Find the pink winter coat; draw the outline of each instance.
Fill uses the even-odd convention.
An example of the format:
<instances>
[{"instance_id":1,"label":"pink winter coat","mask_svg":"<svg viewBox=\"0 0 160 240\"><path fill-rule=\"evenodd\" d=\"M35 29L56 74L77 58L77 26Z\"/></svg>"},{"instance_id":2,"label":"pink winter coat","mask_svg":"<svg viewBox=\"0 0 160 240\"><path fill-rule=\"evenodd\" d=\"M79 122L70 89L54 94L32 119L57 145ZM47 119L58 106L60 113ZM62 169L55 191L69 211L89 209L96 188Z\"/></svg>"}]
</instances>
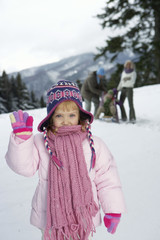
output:
<instances>
[{"instance_id":1,"label":"pink winter coat","mask_svg":"<svg viewBox=\"0 0 160 240\"><path fill-rule=\"evenodd\" d=\"M45 147L43 138L43 134L37 134L34 136L32 135L28 140L24 141L17 137L12 133L10 139L7 153L6 154L6 160L9 166L12 170L18 174L28 177L33 176L38 169L39 182L32 200L31 220L31 224L41 229L44 229L46 224L47 193L47 185L48 165L50 157ZM94 142L96 154L96 164L93 170L89 171L89 174L92 184L93 193L95 201L99 207L101 206L104 213L122 213L125 211L125 207L124 200L119 177L117 172L117 168L114 160L111 154L103 141L99 137L94 137ZM84 154L88 170L90 167L91 151L87 137L83 142ZM95 227L100 225L101 221L100 210L93 220Z\"/></svg>"}]
</instances>

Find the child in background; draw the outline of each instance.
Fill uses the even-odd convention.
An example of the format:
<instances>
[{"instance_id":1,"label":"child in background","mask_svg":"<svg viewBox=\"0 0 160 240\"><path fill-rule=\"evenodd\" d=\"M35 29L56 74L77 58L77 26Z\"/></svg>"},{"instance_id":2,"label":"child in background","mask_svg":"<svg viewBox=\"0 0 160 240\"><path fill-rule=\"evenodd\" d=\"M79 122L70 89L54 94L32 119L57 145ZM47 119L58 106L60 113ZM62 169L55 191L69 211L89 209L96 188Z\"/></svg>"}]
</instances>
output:
<instances>
[{"instance_id":1,"label":"child in background","mask_svg":"<svg viewBox=\"0 0 160 240\"><path fill-rule=\"evenodd\" d=\"M119 122L118 121L118 117L116 105L117 103L117 89L114 88L113 90L109 90L106 94L106 92L103 92L102 97L99 108L98 109L96 114L95 119L99 119L101 113L104 113L103 119L104 118L112 117L115 121Z\"/></svg>"},{"instance_id":2,"label":"child in background","mask_svg":"<svg viewBox=\"0 0 160 240\"><path fill-rule=\"evenodd\" d=\"M31 224L42 230L44 240L60 240L64 239L71 240L89 240L95 230L95 228L101 224L100 205L104 213L104 223L109 233L114 233L120 220L121 215L125 210L124 200L116 165L112 155L103 141L97 137L92 137L90 126L93 120L93 115L82 108L82 100L79 89L76 84L66 80L62 80L48 90L47 95L47 115L39 124L38 129L41 133L34 135L32 133L33 118L23 111L14 112L10 115L13 131L10 138L8 149L6 156L6 160L10 168L18 174L28 177L32 176L39 170L39 182L32 201Z\"/></svg>"}]
</instances>

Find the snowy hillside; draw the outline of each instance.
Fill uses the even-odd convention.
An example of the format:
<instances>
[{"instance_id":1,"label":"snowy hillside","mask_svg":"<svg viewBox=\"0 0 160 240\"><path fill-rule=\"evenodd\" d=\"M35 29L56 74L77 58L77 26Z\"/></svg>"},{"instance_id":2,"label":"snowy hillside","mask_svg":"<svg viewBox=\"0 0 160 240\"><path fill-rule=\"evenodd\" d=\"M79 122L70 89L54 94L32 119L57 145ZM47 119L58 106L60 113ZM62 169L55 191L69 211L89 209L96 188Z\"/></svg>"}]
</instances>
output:
<instances>
[{"instance_id":1,"label":"snowy hillside","mask_svg":"<svg viewBox=\"0 0 160 240\"><path fill-rule=\"evenodd\" d=\"M54 83L61 79L66 79L71 81L75 81L78 79L82 80L82 81L87 77L90 72L95 71L102 65L105 69L107 73L107 78L109 77L111 73L115 70L115 66L117 62L123 64L128 58L128 57L132 58L133 56L130 52L119 53L118 59L113 62L114 63L109 63L109 60L104 59L104 57L101 57L95 61L94 60L94 53L86 53L66 58L59 61L48 64L27 69L20 71L19 72L29 91L34 91L37 97L42 96L49 87ZM17 72L13 73L10 74L16 77L17 73ZM109 54L108 58L110 59L111 57Z\"/></svg>"},{"instance_id":2,"label":"snowy hillside","mask_svg":"<svg viewBox=\"0 0 160 240\"><path fill-rule=\"evenodd\" d=\"M134 89L134 98L137 120L136 124L123 123L119 124L113 123L105 123L95 119L92 125L92 133L102 138L106 143L115 157L117 163L122 184L128 212L122 215L122 218L116 233L112 235L108 233L103 224L99 227L93 239L98 240L160 240L160 193L159 189L160 177L160 85L155 85ZM7 146L11 129L9 118L9 114L2 114L0 117L1 132L0 137L0 154L1 158L0 169L0 233L1 239L10 240L41 240L41 231L29 224L32 197L36 187L38 179L37 175L31 178L26 178L18 175L11 171L7 165L4 157L7 150ZM46 114L46 109L28 111L34 118L34 133L37 132L37 125ZM128 113L128 104L126 100L125 105Z\"/></svg>"}]
</instances>

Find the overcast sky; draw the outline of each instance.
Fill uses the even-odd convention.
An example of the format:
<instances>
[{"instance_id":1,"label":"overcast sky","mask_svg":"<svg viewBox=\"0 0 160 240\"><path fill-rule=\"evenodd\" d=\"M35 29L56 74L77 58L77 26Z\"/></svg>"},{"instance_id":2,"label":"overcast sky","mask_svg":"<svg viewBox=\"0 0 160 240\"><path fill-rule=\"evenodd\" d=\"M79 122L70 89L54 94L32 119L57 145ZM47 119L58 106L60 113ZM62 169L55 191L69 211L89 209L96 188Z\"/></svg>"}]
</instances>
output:
<instances>
[{"instance_id":1,"label":"overcast sky","mask_svg":"<svg viewBox=\"0 0 160 240\"><path fill-rule=\"evenodd\" d=\"M100 20L94 17L97 14L101 13L103 8L105 7L105 0L24 0L0 0L0 73L4 70L8 73L16 71L57 61L64 58L81 53L93 51L96 52L96 47L100 47L104 45L108 32L100 27Z\"/></svg>"}]
</instances>

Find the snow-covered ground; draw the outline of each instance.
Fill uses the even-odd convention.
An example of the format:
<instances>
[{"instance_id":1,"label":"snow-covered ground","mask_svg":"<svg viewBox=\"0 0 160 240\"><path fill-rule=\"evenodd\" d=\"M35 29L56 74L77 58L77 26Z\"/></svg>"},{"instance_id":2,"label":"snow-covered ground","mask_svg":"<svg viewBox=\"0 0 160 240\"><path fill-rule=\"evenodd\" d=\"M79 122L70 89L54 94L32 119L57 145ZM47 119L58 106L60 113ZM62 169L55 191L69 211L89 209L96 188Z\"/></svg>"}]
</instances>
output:
<instances>
[{"instance_id":1,"label":"snow-covered ground","mask_svg":"<svg viewBox=\"0 0 160 240\"><path fill-rule=\"evenodd\" d=\"M158 240L160 239L160 149L160 85L155 85L134 89L134 100L137 119L137 124L122 123L118 124L114 123L106 123L96 120L92 125L92 133L102 138L107 144L115 158L117 163L124 193L128 212L123 214L119 225L117 231L114 235L109 234L103 225L97 228L97 232L94 237L94 240ZM30 224L29 220L30 216L31 204L32 197L36 187L38 179L37 175L31 178L26 178L18 175L11 171L7 165L4 157L6 152L11 128L8 114L2 114L0 117L1 134L0 135L0 155L1 159L0 166L0 239L11 240L41 240L41 232ZM34 133L37 132L37 125L46 114L46 109L28 111L34 118ZM128 103L126 100L125 105L128 114Z\"/></svg>"}]
</instances>

